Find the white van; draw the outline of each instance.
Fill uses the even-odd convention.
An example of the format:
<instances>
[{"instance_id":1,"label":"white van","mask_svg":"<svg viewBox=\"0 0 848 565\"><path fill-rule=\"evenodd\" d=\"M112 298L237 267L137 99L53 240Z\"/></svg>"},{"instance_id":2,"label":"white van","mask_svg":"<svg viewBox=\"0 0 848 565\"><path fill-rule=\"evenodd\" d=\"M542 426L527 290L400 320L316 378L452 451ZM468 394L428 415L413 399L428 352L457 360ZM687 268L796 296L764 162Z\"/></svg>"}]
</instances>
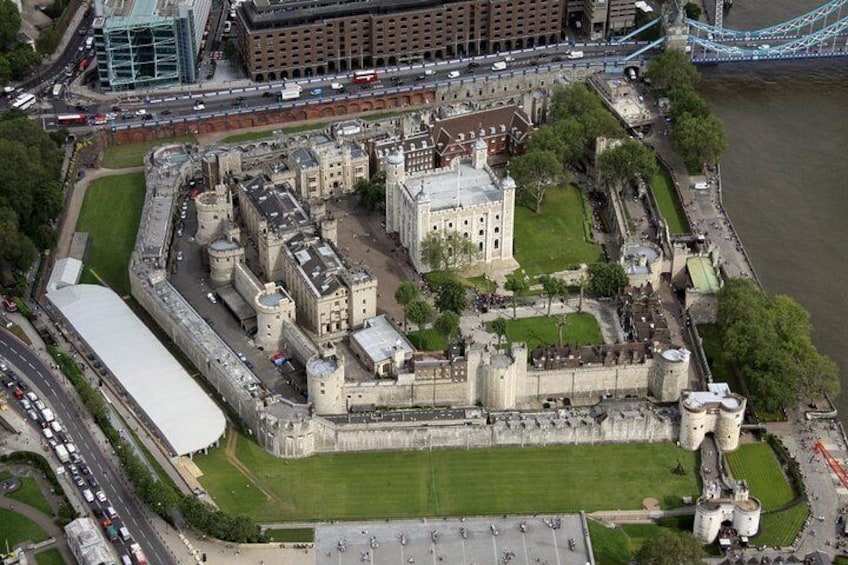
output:
<instances>
[{"instance_id":1,"label":"white van","mask_svg":"<svg viewBox=\"0 0 848 565\"><path fill-rule=\"evenodd\" d=\"M122 553L121 558L122 565L132 565L132 561L128 555Z\"/></svg>"},{"instance_id":2,"label":"white van","mask_svg":"<svg viewBox=\"0 0 848 565\"><path fill-rule=\"evenodd\" d=\"M496 61L492 66L492 71L502 71L506 69L508 64L504 61Z\"/></svg>"},{"instance_id":3,"label":"white van","mask_svg":"<svg viewBox=\"0 0 848 565\"><path fill-rule=\"evenodd\" d=\"M704 181L700 181L702 182L698 182L694 183L693 188L695 190L707 190L709 187L709 183Z\"/></svg>"},{"instance_id":4,"label":"white van","mask_svg":"<svg viewBox=\"0 0 848 565\"><path fill-rule=\"evenodd\" d=\"M42 432L45 438L49 440L53 439L54 435L50 428L43 428Z\"/></svg>"},{"instance_id":5,"label":"white van","mask_svg":"<svg viewBox=\"0 0 848 565\"><path fill-rule=\"evenodd\" d=\"M87 489L83 490L82 494L87 503L93 503L95 499L93 494L91 490L90 489Z\"/></svg>"},{"instance_id":6,"label":"white van","mask_svg":"<svg viewBox=\"0 0 848 565\"><path fill-rule=\"evenodd\" d=\"M54 433L58 433L63 431L62 427L58 421L52 421L54 422L50 422L50 427Z\"/></svg>"},{"instance_id":7,"label":"white van","mask_svg":"<svg viewBox=\"0 0 848 565\"><path fill-rule=\"evenodd\" d=\"M118 513L116 511L113 506L109 506L106 508L106 512L107 516L111 519L114 519L118 517Z\"/></svg>"},{"instance_id":8,"label":"white van","mask_svg":"<svg viewBox=\"0 0 848 565\"><path fill-rule=\"evenodd\" d=\"M452 79L457 78L460 76L460 72L455 70L448 73L448 78Z\"/></svg>"},{"instance_id":9,"label":"white van","mask_svg":"<svg viewBox=\"0 0 848 565\"><path fill-rule=\"evenodd\" d=\"M129 542L132 538L128 529L124 526L122 526L119 530L119 534L121 538L124 542Z\"/></svg>"},{"instance_id":10,"label":"white van","mask_svg":"<svg viewBox=\"0 0 848 565\"><path fill-rule=\"evenodd\" d=\"M85 49L88 50L92 49L94 40L94 37L91 37L91 36L86 39L85 44Z\"/></svg>"}]
</instances>

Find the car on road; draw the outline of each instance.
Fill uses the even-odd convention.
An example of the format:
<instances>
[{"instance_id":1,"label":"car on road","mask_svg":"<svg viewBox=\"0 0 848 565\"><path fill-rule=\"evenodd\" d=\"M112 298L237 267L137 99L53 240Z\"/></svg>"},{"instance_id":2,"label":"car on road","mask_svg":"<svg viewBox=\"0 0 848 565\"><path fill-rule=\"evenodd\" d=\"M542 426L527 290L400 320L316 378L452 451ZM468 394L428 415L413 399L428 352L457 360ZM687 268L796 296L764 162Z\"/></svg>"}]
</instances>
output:
<instances>
[{"instance_id":1,"label":"car on road","mask_svg":"<svg viewBox=\"0 0 848 565\"><path fill-rule=\"evenodd\" d=\"M167 109L163 109L160 113L161 116L166 116L171 114L172 112L171 110L166 108Z\"/></svg>"},{"instance_id":2,"label":"car on road","mask_svg":"<svg viewBox=\"0 0 848 565\"><path fill-rule=\"evenodd\" d=\"M457 78L460 76L460 72L458 71L450 71L447 76L451 79Z\"/></svg>"},{"instance_id":3,"label":"car on road","mask_svg":"<svg viewBox=\"0 0 848 565\"><path fill-rule=\"evenodd\" d=\"M73 479L76 485L81 488L85 486L85 482L82 478L78 476Z\"/></svg>"},{"instance_id":4,"label":"car on road","mask_svg":"<svg viewBox=\"0 0 848 565\"><path fill-rule=\"evenodd\" d=\"M93 503L95 499L93 494L90 489L85 489L81 492L85 500L89 503Z\"/></svg>"},{"instance_id":5,"label":"car on road","mask_svg":"<svg viewBox=\"0 0 848 565\"><path fill-rule=\"evenodd\" d=\"M315 88L311 90L310 93L313 96L321 96L323 93L323 88Z\"/></svg>"},{"instance_id":6,"label":"car on road","mask_svg":"<svg viewBox=\"0 0 848 565\"><path fill-rule=\"evenodd\" d=\"M98 490L95 494L96 499L100 502L104 504L107 500L106 496L102 490Z\"/></svg>"},{"instance_id":7,"label":"car on road","mask_svg":"<svg viewBox=\"0 0 848 565\"><path fill-rule=\"evenodd\" d=\"M201 101L196 101L193 107L194 111L202 111L206 109L205 104Z\"/></svg>"},{"instance_id":8,"label":"car on road","mask_svg":"<svg viewBox=\"0 0 848 565\"><path fill-rule=\"evenodd\" d=\"M90 487L94 488L98 488L99 484L95 478L94 476L90 476L86 479Z\"/></svg>"},{"instance_id":9,"label":"car on road","mask_svg":"<svg viewBox=\"0 0 848 565\"><path fill-rule=\"evenodd\" d=\"M476 69L480 67L480 63L473 61L467 64L466 68L471 70Z\"/></svg>"},{"instance_id":10,"label":"car on road","mask_svg":"<svg viewBox=\"0 0 848 565\"><path fill-rule=\"evenodd\" d=\"M274 93L270 91L265 91L264 93L263 91L262 97L267 98L274 96Z\"/></svg>"},{"instance_id":11,"label":"car on road","mask_svg":"<svg viewBox=\"0 0 848 565\"><path fill-rule=\"evenodd\" d=\"M137 110L136 109L135 114L137 116L143 116L148 114L147 110L145 108L141 108Z\"/></svg>"},{"instance_id":12,"label":"car on road","mask_svg":"<svg viewBox=\"0 0 848 565\"><path fill-rule=\"evenodd\" d=\"M19 388L15 388L13 394L14 395L16 399L20 400L24 398L24 395L23 391Z\"/></svg>"},{"instance_id":13,"label":"car on road","mask_svg":"<svg viewBox=\"0 0 848 565\"><path fill-rule=\"evenodd\" d=\"M415 77L416 82L417 81L422 81L426 79L426 75L424 74L420 74Z\"/></svg>"},{"instance_id":14,"label":"car on road","mask_svg":"<svg viewBox=\"0 0 848 565\"><path fill-rule=\"evenodd\" d=\"M330 86L331 89L335 91L343 91L345 87L344 86L343 84L336 82L332 82Z\"/></svg>"},{"instance_id":15,"label":"car on road","mask_svg":"<svg viewBox=\"0 0 848 565\"><path fill-rule=\"evenodd\" d=\"M237 102L244 102L246 100L245 96L238 96L236 99Z\"/></svg>"}]
</instances>

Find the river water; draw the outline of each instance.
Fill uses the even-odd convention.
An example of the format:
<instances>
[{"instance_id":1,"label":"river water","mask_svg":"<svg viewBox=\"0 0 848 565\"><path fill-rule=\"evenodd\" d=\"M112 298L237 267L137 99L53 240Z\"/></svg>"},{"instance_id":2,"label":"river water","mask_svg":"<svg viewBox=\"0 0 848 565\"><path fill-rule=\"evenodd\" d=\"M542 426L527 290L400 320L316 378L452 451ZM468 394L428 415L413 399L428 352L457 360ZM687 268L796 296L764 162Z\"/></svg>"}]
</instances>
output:
<instances>
[{"instance_id":1,"label":"river water","mask_svg":"<svg viewBox=\"0 0 848 565\"><path fill-rule=\"evenodd\" d=\"M722 161L723 199L764 287L771 293L785 293L794 296L812 315L815 345L839 364L843 392L836 401L843 423L848 421L848 243L848 57L822 61L721 65L702 69L703 80L699 88L716 114L724 120L730 149ZM725 18L725 28L756 29L791 18L822 4L825 0L736 0Z\"/></svg>"}]
</instances>

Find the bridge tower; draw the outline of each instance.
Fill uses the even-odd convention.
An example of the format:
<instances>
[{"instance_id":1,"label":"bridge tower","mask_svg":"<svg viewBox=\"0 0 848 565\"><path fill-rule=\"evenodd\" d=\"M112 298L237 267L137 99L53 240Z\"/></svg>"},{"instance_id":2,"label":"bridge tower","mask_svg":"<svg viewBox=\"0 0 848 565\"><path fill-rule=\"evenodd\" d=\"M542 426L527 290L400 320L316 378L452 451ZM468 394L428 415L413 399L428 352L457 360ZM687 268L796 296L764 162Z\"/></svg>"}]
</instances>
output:
<instances>
[{"instance_id":1,"label":"bridge tower","mask_svg":"<svg viewBox=\"0 0 848 565\"><path fill-rule=\"evenodd\" d=\"M662 19L663 30L666 38L665 49L675 49L685 51L688 40L689 32L688 26L685 21L683 6L678 3L669 3L666 9L675 11Z\"/></svg>"}]
</instances>

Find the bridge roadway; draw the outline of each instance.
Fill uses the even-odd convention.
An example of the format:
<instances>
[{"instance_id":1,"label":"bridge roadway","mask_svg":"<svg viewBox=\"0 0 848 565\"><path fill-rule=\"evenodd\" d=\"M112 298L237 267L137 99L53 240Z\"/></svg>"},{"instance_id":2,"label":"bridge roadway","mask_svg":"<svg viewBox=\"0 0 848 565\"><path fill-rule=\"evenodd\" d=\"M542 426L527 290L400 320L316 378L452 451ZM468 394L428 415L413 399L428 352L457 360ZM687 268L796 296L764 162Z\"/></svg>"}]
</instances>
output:
<instances>
[{"instance_id":1,"label":"bridge roadway","mask_svg":"<svg viewBox=\"0 0 848 565\"><path fill-rule=\"evenodd\" d=\"M38 392L39 396L45 399L72 438L80 454L97 479L102 490L132 534L136 542L140 543L150 564L169 564L175 561L146 518L147 511L138 500L123 476L123 472L104 450L109 448L96 441L82 411L74 402L75 396L62 388L66 386L35 352L5 330L0 332L0 352ZM129 553L127 543L117 541L116 546L124 553Z\"/></svg>"}]
</instances>

